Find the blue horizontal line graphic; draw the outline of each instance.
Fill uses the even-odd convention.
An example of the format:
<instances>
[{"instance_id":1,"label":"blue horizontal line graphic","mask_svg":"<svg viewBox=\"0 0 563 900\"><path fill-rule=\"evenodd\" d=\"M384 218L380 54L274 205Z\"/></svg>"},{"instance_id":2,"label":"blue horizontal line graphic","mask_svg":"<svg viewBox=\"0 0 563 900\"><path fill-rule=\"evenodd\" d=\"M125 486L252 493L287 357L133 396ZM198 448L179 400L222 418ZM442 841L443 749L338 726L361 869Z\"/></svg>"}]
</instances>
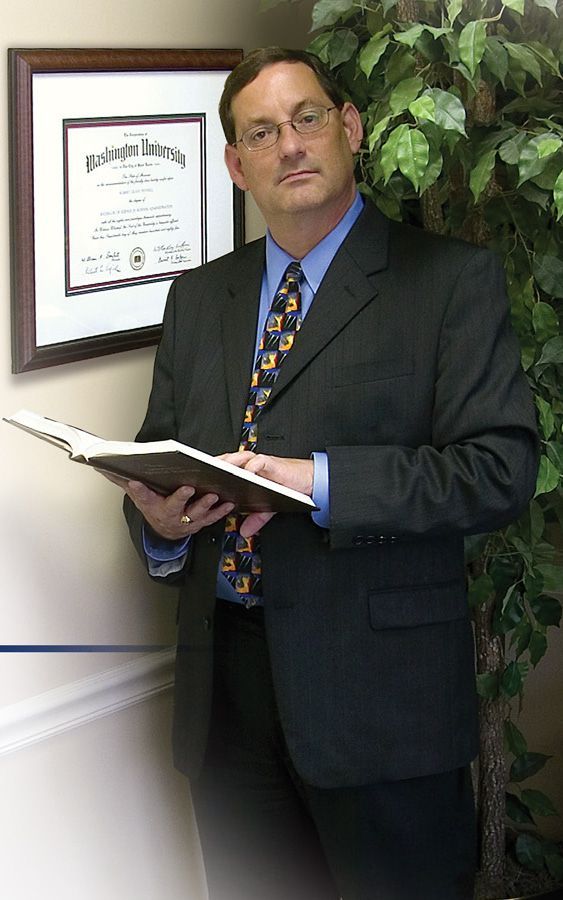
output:
<instances>
[{"instance_id":1,"label":"blue horizontal line graphic","mask_svg":"<svg viewBox=\"0 0 563 900\"><path fill-rule=\"evenodd\" d=\"M143 644L0 644L0 653L107 653L148 652L167 650L169 645Z\"/></svg>"}]
</instances>

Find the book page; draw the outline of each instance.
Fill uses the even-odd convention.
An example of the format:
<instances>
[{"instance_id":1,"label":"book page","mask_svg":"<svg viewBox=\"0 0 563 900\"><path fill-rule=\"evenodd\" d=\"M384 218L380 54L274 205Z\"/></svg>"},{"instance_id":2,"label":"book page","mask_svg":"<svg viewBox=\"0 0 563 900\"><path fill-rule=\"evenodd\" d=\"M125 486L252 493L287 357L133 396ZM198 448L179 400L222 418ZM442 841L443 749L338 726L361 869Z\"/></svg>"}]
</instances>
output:
<instances>
[{"instance_id":1,"label":"book page","mask_svg":"<svg viewBox=\"0 0 563 900\"><path fill-rule=\"evenodd\" d=\"M47 440L59 446L67 449L73 456L80 455L87 455L88 448L100 441L96 436L69 425L39 415L28 410L22 409L12 416L6 417L6 421Z\"/></svg>"}]
</instances>

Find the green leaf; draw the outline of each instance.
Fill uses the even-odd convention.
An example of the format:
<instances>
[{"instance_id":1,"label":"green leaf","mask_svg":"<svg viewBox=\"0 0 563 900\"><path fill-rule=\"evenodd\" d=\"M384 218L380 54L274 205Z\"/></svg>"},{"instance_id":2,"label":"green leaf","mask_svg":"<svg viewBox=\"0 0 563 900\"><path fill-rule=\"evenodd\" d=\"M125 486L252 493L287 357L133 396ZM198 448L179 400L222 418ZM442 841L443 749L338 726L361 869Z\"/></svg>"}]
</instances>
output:
<instances>
[{"instance_id":1,"label":"green leaf","mask_svg":"<svg viewBox=\"0 0 563 900\"><path fill-rule=\"evenodd\" d=\"M400 203L393 197L387 196L381 193L378 193L375 201L378 208L387 218L400 222L402 218Z\"/></svg>"},{"instance_id":2,"label":"green leaf","mask_svg":"<svg viewBox=\"0 0 563 900\"><path fill-rule=\"evenodd\" d=\"M416 42L423 32L425 27L419 23L414 24L414 25L402 32L395 33L394 37L395 41L405 44L412 48L413 48Z\"/></svg>"},{"instance_id":3,"label":"green leaf","mask_svg":"<svg viewBox=\"0 0 563 900\"><path fill-rule=\"evenodd\" d=\"M501 687L504 693L509 697L515 697L522 689L522 677L521 672L516 662L511 662L506 668L501 677Z\"/></svg>"},{"instance_id":4,"label":"green leaf","mask_svg":"<svg viewBox=\"0 0 563 900\"><path fill-rule=\"evenodd\" d=\"M423 80L419 77L412 77L401 82L392 90L389 100L389 105L393 115L397 115L405 110L413 100L415 100L423 86Z\"/></svg>"},{"instance_id":5,"label":"green leaf","mask_svg":"<svg viewBox=\"0 0 563 900\"><path fill-rule=\"evenodd\" d=\"M551 625L558 626L561 618L561 605L557 598L543 594L540 594L537 598L533 599L530 604L534 615L539 624L547 627ZM561 582L559 582L559 587L561 586Z\"/></svg>"},{"instance_id":6,"label":"green leaf","mask_svg":"<svg viewBox=\"0 0 563 900\"><path fill-rule=\"evenodd\" d=\"M557 257L550 254L536 254L533 263L533 270L534 276L540 287L549 295L563 300L563 261Z\"/></svg>"},{"instance_id":7,"label":"green leaf","mask_svg":"<svg viewBox=\"0 0 563 900\"><path fill-rule=\"evenodd\" d=\"M367 78L369 78L373 69L385 52L390 41L389 35L380 36L382 34L376 34L363 47L360 53L359 60L360 69L363 71Z\"/></svg>"},{"instance_id":8,"label":"green leaf","mask_svg":"<svg viewBox=\"0 0 563 900\"><path fill-rule=\"evenodd\" d=\"M487 29L487 24L483 21L470 21L463 28L459 36L459 48L460 60L467 67L472 77L475 73L476 69L483 57L485 49Z\"/></svg>"},{"instance_id":9,"label":"green leaf","mask_svg":"<svg viewBox=\"0 0 563 900\"><path fill-rule=\"evenodd\" d=\"M548 157L547 164L538 175L533 176L532 181L539 187L544 190L553 191L555 183L560 171L560 153Z\"/></svg>"},{"instance_id":10,"label":"green leaf","mask_svg":"<svg viewBox=\"0 0 563 900\"><path fill-rule=\"evenodd\" d=\"M447 0L446 5L446 10L448 19L451 25L453 25L456 19L462 10L463 6L463 0Z\"/></svg>"},{"instance_id":11,"label":"green leaf","mask_svg":"<svg viewBox=\"0 0 563 900\"><path fill-rule=\"evenodd\" d=\"M532 632L531 624L523 619L514 630L512 635L511 646L513 646L516 642L516 648L515 652L516 658L520 657L528 647Z\"/></svg>"},{"instance_id":12,"label":"green leaf","mask_svg":"<svg viewBox=\"0 0 563 900\"><path fill-rule=\"evenodd\" d=\"M403 46L397 46L386 66L386 73L385 71L386 80L389 85L394 85L407 78L413 76L416 65L415 57Z\"/></svg>"},{"instance_id":13,"label":"green leaf","mask_svg":"<svg viewBox=\"0 0 563 900\"><path fill-rule=\"evenodd\" d=\"M527 142L528 138L524 132L519 132L518 134L501 144L499 148L499 156L507 165L516 165L518 164L523 147Z\"/></svg>"},{"instance_id":14,"label":"green leaf","mask_svg":"<svg viewBox=\"0 0 563 900\"><path fill-rule=\"evenodd\" d=\"M539 360L538 361L538 366L552 364L556 365L563 364L563 336L559 336L550 339L545 343Z\"/></svg>"},{"instance_id":15,"label":"green leaf","mask_svg":"<svg viewBox=\"0 0 563 900\"><path fill-rule=\"evenodd\" d=\"M380 157L382 169L384 177L384 182L386 185L392 174L398 167L398 159L397 154L398 144L401 137L408 129L408 125L403 123L392 130L386 142L382 145Z\"/></svg>"},{"instance_id":16,"label":"green leaf","mask_svg":"<svg viewBox=\"0 0 563 900\"><path fill-rule=\"evenodd\" d=\"M534 4L538 7L547 9L556 17L558 17L557 6L557 0L533 0Z\"/></svg>"},{"instance_id":17,"label":"green leaf","mask_svg":"<svg viewBox=\"0 0 563 900\"><path fill-rule=\"evenodd\" d=\"M487 36L485 49L483 57L483 62L489 70L500 82L504 87L508 69L508 55L502 43L495 37L491 36Z\"/></svg>"},{"instance_id":18,"label":"green leaf","mask_svg":"<svg viewBox=\"0 0 563 900\"><path fill-rule=\"evenodd\" d=\"M498 625L498 630L501 634L506 633L515 627L520 621L524 613L520 592L517 589L517 585L513 584L507 591L503 600L499 614Z\"/></svg>"},{"instance_id":19,"label":"green leaf","mask_svg":"<svg viewBox=\"0 0 563 900\"><path fill-rule=\"evenodd\" d=\"M469 182L469 186L476 203L490 180L495 167L496 155L497 151L493 149L482 154L477 163L470 173Z\"/></svg>"},{"instance_id":20,"label":"green leaf","mask_svg":"<svg viewBox=\"0 0 563 900\"><path fill-rule=\"evenodd\" d=\"M526 806L521 801L517 796L507 791L506 796L506 813L515 823L527 825L530 824L536 824L534 820Z\"/></svg>"},{"instance_id":21,"label":"green leaf","mask_svg":"<svg viewBox=\"0 0 563 900\"><path fill-rule=\"evenodd\" d=\"M355 54L358 46L358 38L356 34L349 29L336 29L332 34L330 42L327 48L329 65L333 68L346 62Z\"/></svg>"},{"instance_id":22,"label":"green leaf","mask_svg":"<svg viewBox=\"0 0 563 900\"><path fill-rule=\"evenodd\" d=\"M563 446L561 443L551 442L547 444L547 454L549 458L558 470L561 475L563 475Z\"/></svg>"},{"instance_id":23,"label":"green leaf","mask_svg":"<svg viewBox=\"0 0 563 900\"><path fill-rule=\"evenodd\" d=\"M518 162L519 174L519 186L525 181L541 173L546 167L549 161L549 157L558 149L561 144L561 140L548 133L543 133L534 137L527 141L522 148Z\"/></svg>"},{"instance_id":24,"label":"green leaf","mask_svg":"<svg viewBox=\"0 0 563 900\"><path fill-rule=\"evenodd\" d=\"M540 462L538 472L534 497L551 492L558 486L560 477L559 472L548 457L542 454L540 458Z\"/></svg>"},{"instance_id":25,"label":"green leaf","mask_svg":"<svg viewBox=\"0 0 563 900\"><path fill-rule=\"evenodd\" d=\"M541 190L530 180L522 184L519 191L520 195L531 203L534 203L541 207L543 210L547 210L550 200L549 194L545 191Z\"/></svg>"},{"instance_id":26,"label":"green leaf","mask_svg":"<svg viewBox=\"0 0 563 900\"><path fill-rule=\"evenodd\" d=\"M558 815L558 812L550 798L540 791L531 789L524 789L521 793L521 800L531 812L541 816L547 816Z\"/></svg>"},{"instance_id":27,"label":"green leaf","mask_svg":"<svg viewBox=\"0 0 563 900\"><path fill-rule=\"evenodd\" d=\"M470 585L468 591L468 599L469 603L472 608L484 605L495 591L495 587L491 577L486 572L477 577Z\"/></svg>"},{"instance_id":28,"label":"green leaf","mask_svg":"<svg viewBox=\"0 0 563 900\"><path fill-rule=\"evenodd\" d=\"M531 500L529 504L528 511L530 522L530 540L532 544L536 544L539 540L543 533L545 525L545 521L542 509L540 505L537 501Z\"/></svg>"},{"instance_id":29,"label":"green leaf","mask_svg":"<svg viewBox=\"0 0 563 900\"><path fill-rule=\"evenodd\" d=\"M542 844L538 838L531 834L524 832L518 835L515 846L515 850L518 861L524 866L530 870L538 872L542 870L544 861Z\"/></svg>"},{"instance_id":30,"label":"green leaf","mask_svg":"<svg viewBox=\"0 0 563 900\"><path fill-rule=\"evenodd\" d=\"M424 193L429 187L437 181L442 171L443 165L443 157L438 148L431 143L430 144L430 152L428 165L420 183L420 194Z\"/></svg>"},{"instance_id":31,"label":"green leaf","mask_svg":"<svg viewBox=\"0 0 563 900\"><path fill-rule=\"evenodd\" d=\"M557 214L557 222L563 214L563 169L557 177L553 190L554 202Z\"/></svg>"},{"instance_id":32,"label":"green leaf","mask_svg":"<svg viewBox=\"0 0 563 900\"><path fill-rule=\"evenodd\" d=\"M424 96L429 96L434 100L435 106L435 123L443 129L454 131L466 136L465 127L465 109L462 103L455 94L437 88L433 88L426 92Z\"/></svg>"},{"instance_id":33,"label":"green leaf","mask_svg":"<svg viewBox=\"0 0 563 900\"><path fill-rule=\"evenodd\" d=\"M539 42L529 41L528 46L539 58L547 67L553 75L560 78L559 64L557 59L552 50L547 46Z\"/></svg>"},{"instance_id":34,"label":"green leaf","mask_svg":"<svg viewBox=\"0 0 563 900\"><path fill-rule=\"evenodd\" d=\"M524 13L524 0L503 0L504 4L507 8L511 9L521 15L525 14Z\"/></svg>"},{"instance_id":35,"label":"green leaf","mask_svg":"<svg viewBox=\"0 0 563 900\"><path fill-rule=\"evenodd\" d=\"M510 780L514 782L519 782L524 780L540 771L551 757L544 754L532 752L526 752L515 759L512 764L510 770Z\"/></svg>"},{"instance_id":36,"label":"green leaf","mask_svg":"<svg viewBox=\"0 0 563 900\"><path fill-rule=\"evenodd\" d=\"M435 100L427 93L426 93L411 102L408 106L408 110L416 119L435 122Z\"/></svg>"},{"instance_id":37,"label":"green leaf","mask_svg":"<svg viewBox=\"0 0 563 900\"><path fill-rule=\"evenodd\" d=\"M311 31L330 26L336 23L336 21L353 7L355 0L317 0L312 11L312 24Z\"/></svg>"},{"instance_id":38,"label":"green leaf","mask_svg":"<svg viewBox=\"0 0 563 900\"><path fill-rule=\"evenodd\" d=\"M421 180L424 175L429 159L429 146L428 141L424 134L417 129L409 129L400 136L397 147L397 158L400 171L410 180L416 190L418 190Z\"/></svg>"},{"instance_id":39,"label":"green leaf","mask_svg":"<svg viewBox=\"0 0 563 900\"><path fill-rule=\"evenodd\" d=\"M504 45L511 59L518 68L529 74L541 85L542 83L542 75L540 66L536 56L532 50L523 44L518 44L506 41ZM512 68L509 61L509 67L512 72Z\"/></svg>"},{"instance_id":40,"label":"green leaf","mask_svg":"<svg viewBox=\"0 0 563 900\"><path fill-rule=\"evenodd\" d=\"M388 125L391 117L390 116L386 116L375 124L371 130L368 137L368 148L370 153L372 152L375 146L384 132Z\"/></svg>"},{"instance_id":41,"label":"green leaf","mask_svg":"<svg viewBox=\"0 0 563 900\"><path fill-rule=\"evenodd\" d=\"M563 142L559 137L551 135L545 135L543 140L538 146L538 157L543 158L549 156L556 152L562 146Z\"/></svg>"},{"instance_id":42,"label":"green leaf","mask_svg":"<svg viewBox=\"0 0 563 900\"><path fill-rule=\"evenodd\" d=\"M327 31L318 35L307 47L308 51L316 55L324 62L328 64L329 60L328 51L328 45L330 44L332 37L332 31Z\"/></svg>"},{"instance_id":43,"label":"green leaf","mask_svg":"<svg viewBox=\"0 0 563 900\"><path fill-rule=\"evenodd\" d=\"M515 823L526 825L535 824L534 820L526 806L521 801L517 796L507 791L506 796L506 813Z\"/></svg>"},{"instance_id":44,"label":"green leaf","mask_svg":"<svg viewBox=\"0 0 563 900\"><path fill-rule=\"evenodd\" d=\"M542 578L542 592L550 596L541 598L543 603L545 604L541 618L537 615L533 605L534 613L538 619L542 624L547 625L553 624L558 626L561 615L561 605L556 596L550 595L561 595L563 586L563 566L556 565L551 563L544 563L537 565L536 570ZM548 612L548 605L551 606Z\"/></svg>"},{"instance_id":45,"label":"green leaf","mask_svg":"<svg viewBox=\"0 0 563 900\"><path fill-rule=\"evenodd\" d=\"M535 401L539 414L539 420L544 439L549 440L555 429L555 421L551 405L539 395L535 395Z\"/></svg>"},{"instance_id":46,"label":"green leaf","mask_svg":"<svg viewBox=\"0 0 563 900\"><path fill-rule=\"evenodd\" d=\"M504 723L504 733L507 746L510 753L516 757L520 756L527 752L527 743L523 734L511 720L507 719Z\"/></svg>"},{"instance_id":47,"label":"green leaf","mask_svg":"<svg viewBox=\"0 0 563 900\"><path fill-rule=\"evenodd\" d=\"M497 673L482 673L476 675L476 687L478 695L484 699L488 699L491 700L497 698L499 691L499 679Z\"/></svg>"},{"instance_id":48,"label":"green leaf","mask_svg":"<svg viewBox=\"0 0 563 900\"><path fill-rule=\"evenodd\" d=\"M531 635L529 645L530 661L534 669L547 651L547 639L545 635L540 632L534 630Z\"/></svg>"}]
</instances>

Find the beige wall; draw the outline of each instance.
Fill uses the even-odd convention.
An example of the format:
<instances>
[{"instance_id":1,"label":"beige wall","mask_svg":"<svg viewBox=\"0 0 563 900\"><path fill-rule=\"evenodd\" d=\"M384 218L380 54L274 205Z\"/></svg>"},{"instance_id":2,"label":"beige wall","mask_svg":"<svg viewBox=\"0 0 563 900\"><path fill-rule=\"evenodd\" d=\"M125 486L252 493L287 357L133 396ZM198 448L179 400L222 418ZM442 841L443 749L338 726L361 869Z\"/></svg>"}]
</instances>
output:
<instances>
[{"instance_id":1,"label":"beige wall","mask_svg":"<svg viewBox=\"0 0 563 900\"><path fill-rule=\"evenodd\" d=\"M0 457L4 474L0 490L0 551L3 555L2 643L165 643L173 639L174 600L167 592L150 587L134 557L122 524L118 491L94 474L70 465L62 454L0 424ZM239 47L245 50L268 43L305 44L309 21L306 8L281 7L263 15L257 12L258 0L122 0L59 0L13 3L0 0L3 52L9 47ZM7 415L23 407L67 421L108 438L131 439L142 421L149 387L154 349L135 351L11 376L8 182L7 91L3 66L0 89L0 120L5 123L0 144L0 287L2 299L0 318L0 415ZM0 703L10 702L107 665L105 659L94 656L17 657L0 655ZM252 236L260 227L258 217L250 213L248 230Z\"/></svg>"},{"instance_id":2,"label":"beige wall","mask_svg":"<svg viewBox=\"0 0 563 900\"><path fill-rule=\"evenodd\" d=\"M166 692L142 703L0 758L0 852L3 895L13 900L80 898L84 900L198 900L203 896L194 830L191 824L186 782L172 770L169 753L170 699ZM0 565L3 575L0 609L1 644L173 644L175 607L173 593L150 585L133 553L121 517L119 492L97 475L69 463L62 454L0 423ZM1 53L12 47L251 48L272 43L305 46L310 4L259 13L257 0L0 0ZM6 63L0 69L0 252L0 416L24 407L76 424L108 438L132 439L144 414L154 354L150 348L19 375L11 375L7 96ZM64 700L66 687L131 660L131 654L0 654L0 706L18 704L54 688ZM259 216L250 209L248 235L255 236L262 230Z\"/></svg>"},{"instance_id":3,"label":"beige wall","mask_svg":"<svg viewBox=\"0 0 563 900\"><path fill-rule=\"evenodd\" d=\"M168 747L169 695L163 694L147 702L93 722L0 759L0 850L3 890L13 900L40 896L60 900L80 895L81 900L199 900L203 896L197 852L184 780L171 770ZM134 556L123 526L118 492L94 474L69 464L62 454L0 423L0 565L4 576L0 607L2 644L63 643L172 643L174 638L174 595L149 583ZM251 47L273 43L303 46L307 41L309 3L280 7L264 15L257 12L258 0L22 0L18 3L0 0L3 52L9 47ZM11 375L8 203L8 142L6 123L0 143L0 416L24 407L80 425L103 436L130 439L144 413L154 350L140 350L16 376ZM0 659L0 705L13 704L126 662L131 658L112 654L1 654ZM525 715L534 733L529 740L531 749L560 754L547 775L563 808L561 759L563 743L561 640L558 651L531 677ZM7 122L5 65L0 71L0 121ZM262 229L259 217L251 208L247 235L253 237ZM555 821L552 829L561 835L561 821Z\"/></svg>"}]
</instances>

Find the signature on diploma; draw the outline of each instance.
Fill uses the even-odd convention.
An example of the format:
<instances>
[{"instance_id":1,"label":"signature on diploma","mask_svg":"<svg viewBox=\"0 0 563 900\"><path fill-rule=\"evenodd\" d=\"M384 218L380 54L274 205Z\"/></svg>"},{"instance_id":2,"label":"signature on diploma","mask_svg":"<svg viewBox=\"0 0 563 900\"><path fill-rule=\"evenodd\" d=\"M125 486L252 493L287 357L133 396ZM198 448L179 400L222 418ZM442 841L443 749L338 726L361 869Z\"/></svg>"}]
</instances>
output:
<instances>
[{"instance_id":1,"label":"signature on diploma","mask_svg":"<svg viewBox=\"0 0 563 900\"><path fill-rule=\"evenodd\" d=\"M119 250L108 250L95 256L87 255L81 259L83 266L83 274L91 276L94 275L110 275L121 273L121 262Z\"/></svg>"},{"instance_id":2,"label":"signature on diploma","mask_svg":"<svg viewBox=\"0 0 563 900\"><path fill-rule=\"evenodd\" d=\"M191 247L187 241L165 244L164 243L155 245L154 250L158 263L165 263L173 265L181 265L190 262Z\"/></svg>"}]
</instances>

